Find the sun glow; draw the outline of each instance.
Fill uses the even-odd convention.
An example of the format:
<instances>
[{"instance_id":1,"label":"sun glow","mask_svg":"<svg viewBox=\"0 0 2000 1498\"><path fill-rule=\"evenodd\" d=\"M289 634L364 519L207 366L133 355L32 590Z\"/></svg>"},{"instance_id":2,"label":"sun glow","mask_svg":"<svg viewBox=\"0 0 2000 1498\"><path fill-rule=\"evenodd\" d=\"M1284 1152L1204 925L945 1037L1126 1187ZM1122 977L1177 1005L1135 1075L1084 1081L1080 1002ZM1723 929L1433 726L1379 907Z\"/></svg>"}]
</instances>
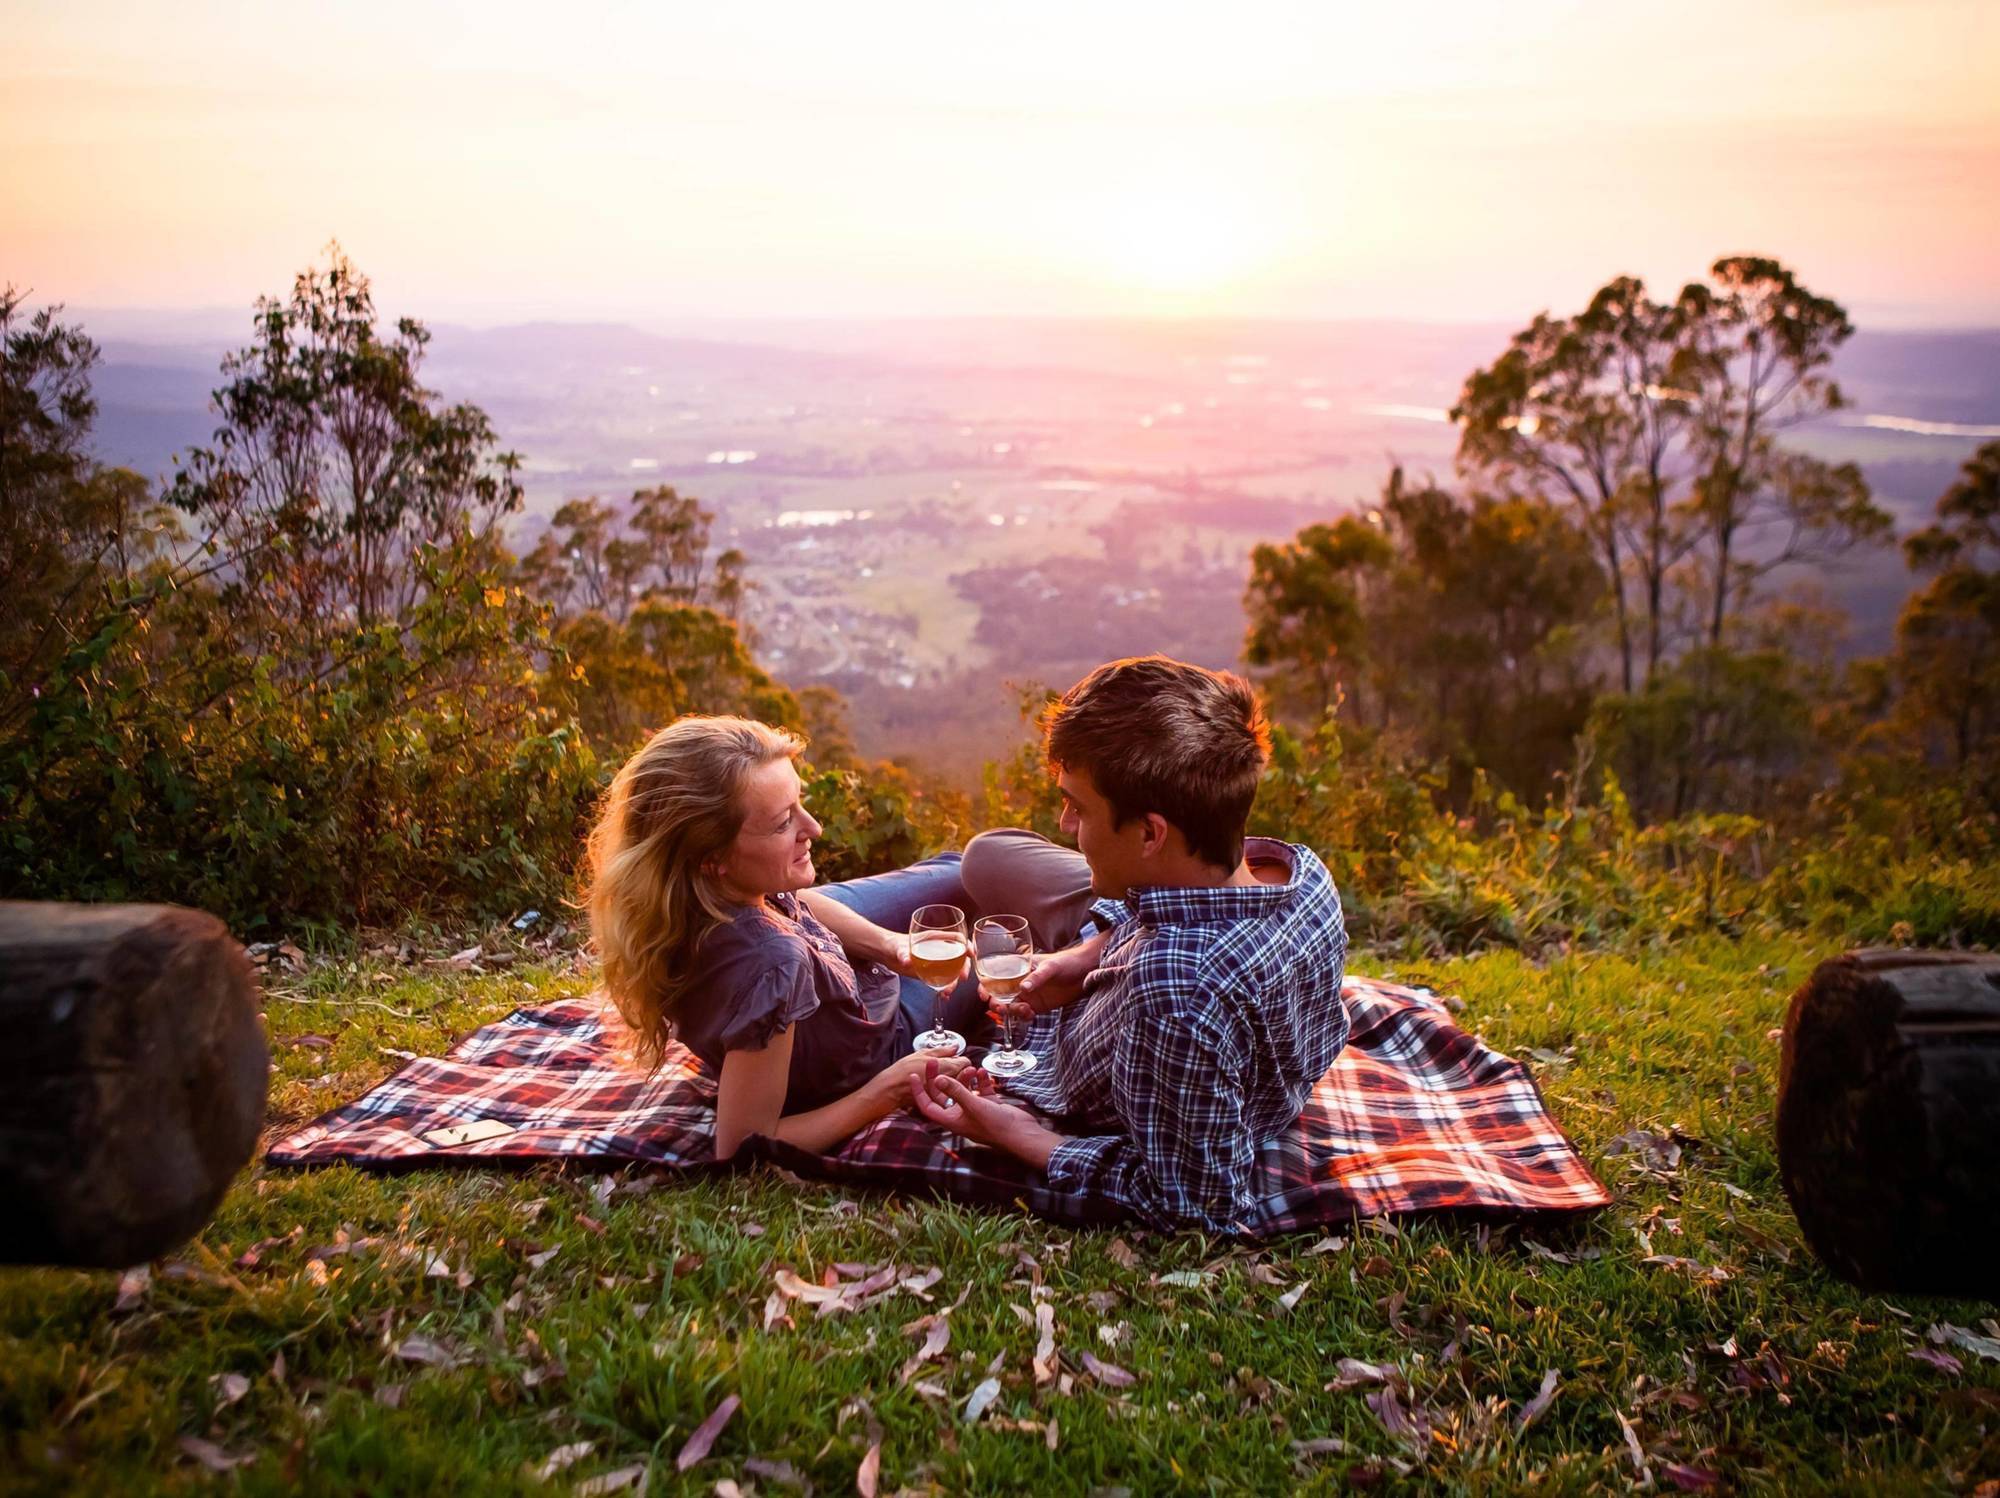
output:
<instances>
[{"instance_id":1,"label":"sun glow","mask_svg":"<svg viewBox=\"0 0 2000 1498\"><path fill-rule=\"evenodd\" d=\"M1217 297L1240 284L1269 257L1273 247L1272 227L1243 196L1191 182L1152 184L1108 192L1098 203L1088 253L1106 277L1129 290L1153 297L1198 302Z\"/></svg>"}]
</instances>

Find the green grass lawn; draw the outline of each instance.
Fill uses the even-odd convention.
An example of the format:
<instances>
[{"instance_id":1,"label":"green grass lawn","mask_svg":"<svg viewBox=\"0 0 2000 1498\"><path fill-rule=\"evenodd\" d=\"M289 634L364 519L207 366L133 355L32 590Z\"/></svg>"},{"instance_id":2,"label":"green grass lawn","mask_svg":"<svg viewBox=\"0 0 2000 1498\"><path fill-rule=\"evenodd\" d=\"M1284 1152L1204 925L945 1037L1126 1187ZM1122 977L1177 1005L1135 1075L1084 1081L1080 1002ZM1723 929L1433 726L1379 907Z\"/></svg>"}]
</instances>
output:
<instances>
[{"instance_id":1,"label":"green grass lawn","mask_svg":"<svg viewBox=\"0 0 2000 1498\"><path fill-rule=\"evenodd\" d=\"M989 1492L1390 1490L1974 1492L2000 1474L2000 1364L1933 1325L2000 1339L1996 1306L1865 1295L1828 1277L1805 1250L1779 1191L1770 1133L1784 1000L1821 953L1791 943L1715 941L1530 964L1509 953L1436 963L1357 962L1464 998L1463 1024L1535 1065L1553 1109L1618 1196L1614 1206L1565 1232L1433 1222L1379 1223L1256 1249L1186 1236L1058 1229L1026 1216L848 1193L765 1169L691 1186L565 1172L245 1173L204 1235L137 1281L109 1273L0 1270L0 1489L108 1493L232 1486L251 1493L606 1491L643 1471L654 1493L869 1491ZM391 1051L431 1052L521 1002L582 991L590 976L554 956L482 976L375 956L268 979L275 1128L349 1099L399 1063ZM782 1270L811 1286L892 1266L892 1289L858 1310L775 1296ZM704 1458L676 1469L691 1436L729 1398L741 1401ZM1605 1150L1634 1129L1677 1139L1681 1154ZM1519 1419L1553 1373L1553 1396L1524 1431ZM1035 1363L1046 1305L1056 1352Z\"/></svg>"}]
</instances>

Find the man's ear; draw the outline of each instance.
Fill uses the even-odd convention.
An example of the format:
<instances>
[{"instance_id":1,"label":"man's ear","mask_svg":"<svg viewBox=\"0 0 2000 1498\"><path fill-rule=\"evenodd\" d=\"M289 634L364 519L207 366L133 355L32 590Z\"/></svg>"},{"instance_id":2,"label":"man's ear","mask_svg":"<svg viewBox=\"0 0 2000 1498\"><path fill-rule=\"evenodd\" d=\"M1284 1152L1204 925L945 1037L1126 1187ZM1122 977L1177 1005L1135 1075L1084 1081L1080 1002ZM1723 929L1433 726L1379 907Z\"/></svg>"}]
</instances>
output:
<instances>
[{"instance_id":1,"label":"man's ear","mask_svg":"<svg viewBox=\"0 0 2000 1498\"><path fill-rule=\"evenodd\" d=\"M1141 856L1155 856L1165 851L1172 825L1160 814L1148 812L1143 815Z\"/></svg>"}]
</instances>

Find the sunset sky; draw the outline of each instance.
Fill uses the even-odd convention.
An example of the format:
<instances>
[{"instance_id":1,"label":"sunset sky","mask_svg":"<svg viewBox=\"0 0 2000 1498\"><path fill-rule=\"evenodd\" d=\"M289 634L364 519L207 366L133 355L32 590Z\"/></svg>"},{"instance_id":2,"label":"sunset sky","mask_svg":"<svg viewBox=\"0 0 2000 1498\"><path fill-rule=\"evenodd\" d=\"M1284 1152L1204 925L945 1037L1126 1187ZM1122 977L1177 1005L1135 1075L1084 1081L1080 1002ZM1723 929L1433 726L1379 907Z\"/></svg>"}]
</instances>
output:
<instances>
[{"instance_id":1,"label":"sunset sky","mask_svg":"<svg viewBox=\"0 0 2000 1498\"><path fill-rule=\"evenodd\" d=\"M13 0L0 78L0 280L76 307L239 308L288 279L337 236L391 307L452 319L1036 313L1506 318L1578 304L1609 275L1630 271L1671 289L1725 252L1771 252L1872 326L2000 322L2000 11L1994 0L1689 0L1685 3L1153 4L531 4L364 0L319 5Z\"/></svg>"}]
</instances>

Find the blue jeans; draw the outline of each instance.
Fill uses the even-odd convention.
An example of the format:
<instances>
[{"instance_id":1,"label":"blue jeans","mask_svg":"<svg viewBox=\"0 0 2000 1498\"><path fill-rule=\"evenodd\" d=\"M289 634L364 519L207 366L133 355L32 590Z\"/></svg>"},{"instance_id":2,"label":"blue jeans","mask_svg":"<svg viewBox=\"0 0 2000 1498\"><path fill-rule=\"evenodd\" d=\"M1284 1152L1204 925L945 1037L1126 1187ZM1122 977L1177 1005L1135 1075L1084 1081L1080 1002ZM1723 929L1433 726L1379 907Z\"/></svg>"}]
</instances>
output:
<instances>
[{"instance_id":1,"label":"blue jeans","mask_svg":"<svg viewBox=\"0 0 2000 1498\"><path fill-rule=\"evenodd\" d=\"M899 870L824 886L819 890L875 924L893 932L907 932L911 916L921 906L940 903L954 905L966 912L968 922L978 917L960 880L960 854L946 852ZM944 997L943 1024L965 1036L969 1046L983 1046L991 1040L993 1026L979 995L976 979L969 975ZM899 1032L902 1050L909 1050L918 1034L931 1028L937 997L932 987L906 976L901 980Z\"/></svg>"}]
</instances>

